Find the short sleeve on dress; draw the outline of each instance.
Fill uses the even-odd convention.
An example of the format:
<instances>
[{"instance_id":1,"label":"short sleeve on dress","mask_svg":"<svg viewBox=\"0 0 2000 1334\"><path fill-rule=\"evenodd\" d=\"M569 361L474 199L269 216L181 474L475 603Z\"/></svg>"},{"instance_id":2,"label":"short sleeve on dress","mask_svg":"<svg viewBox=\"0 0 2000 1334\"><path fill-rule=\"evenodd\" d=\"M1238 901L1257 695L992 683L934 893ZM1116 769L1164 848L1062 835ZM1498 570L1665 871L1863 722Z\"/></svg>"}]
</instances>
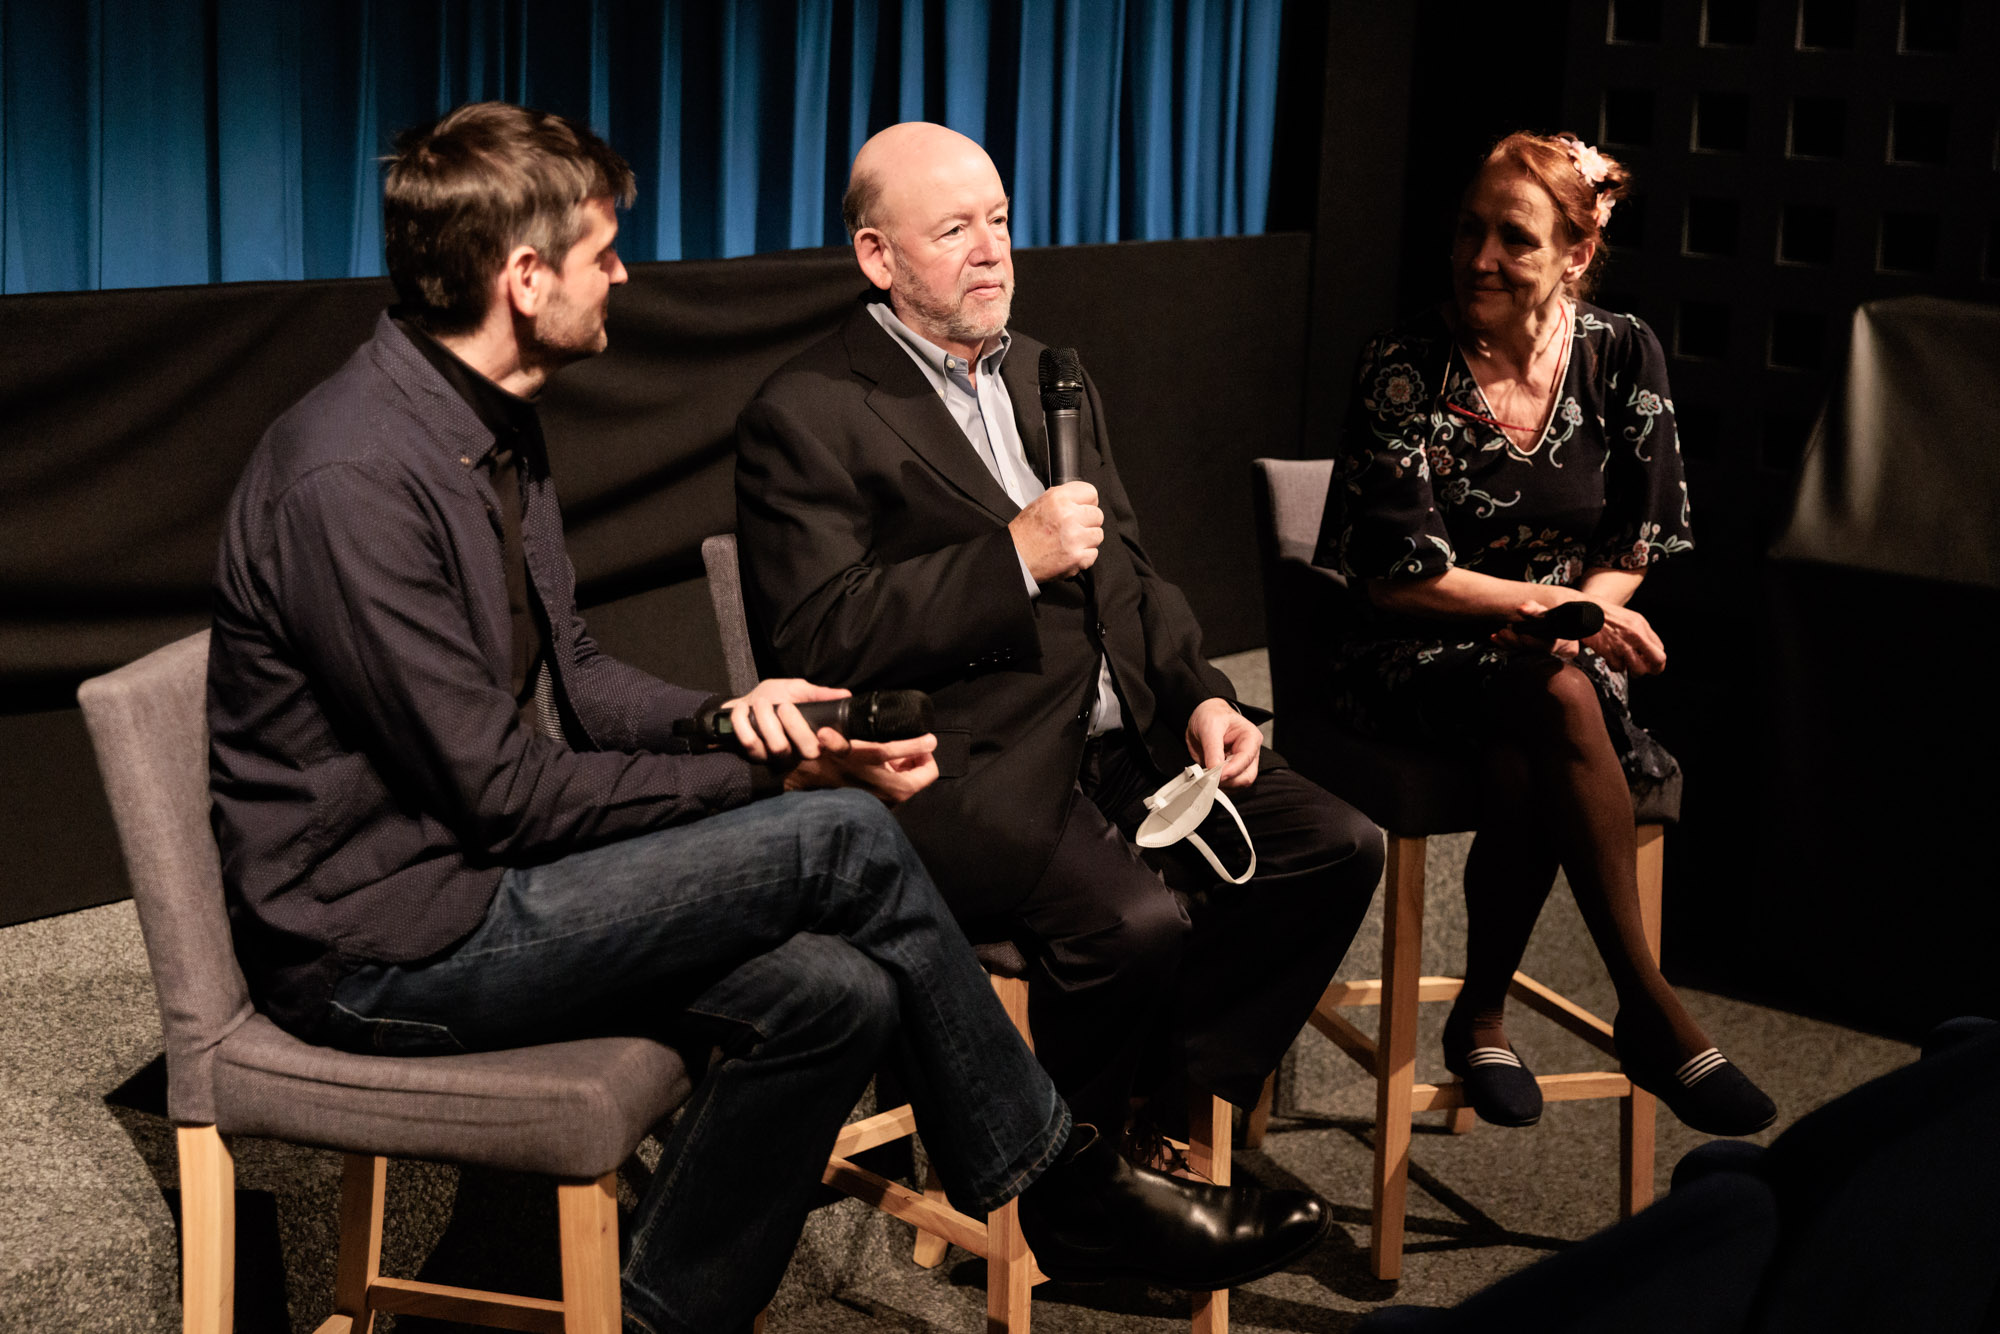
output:
<instances>
[{"instance_id":1,"label":"short sleeve on dress","mask_svg":"<svg viewBox=\"0 0 2000 1334\"><path fill-rule=\"evenodd\" d=\"M1434 339L1395 332L1374 339L1362 353L1354 395L1341 436L1314 562L1353 578L1407 579L1434 576L1452 567L1455 559L1444 523L1436 512L1426 451L1437 407L1435 378L1441 373L1444 346Z\"/></svg>"},{"instance_id":2,"label":"short sleeve on dress","mask_svg":"<svg viewBox=\"0 0 2000 1334\"><path fill-rule=\"evenodd\" d=\"M1686 484L1663 352L1653 331L1634 316L1592 312L1612 328L1607 351L1605 406L1605 502L1602 521L1590 541L1588 565L1640 572L1667 556L1690 550L1693 544Z\"/></svg>"}]
</instances>

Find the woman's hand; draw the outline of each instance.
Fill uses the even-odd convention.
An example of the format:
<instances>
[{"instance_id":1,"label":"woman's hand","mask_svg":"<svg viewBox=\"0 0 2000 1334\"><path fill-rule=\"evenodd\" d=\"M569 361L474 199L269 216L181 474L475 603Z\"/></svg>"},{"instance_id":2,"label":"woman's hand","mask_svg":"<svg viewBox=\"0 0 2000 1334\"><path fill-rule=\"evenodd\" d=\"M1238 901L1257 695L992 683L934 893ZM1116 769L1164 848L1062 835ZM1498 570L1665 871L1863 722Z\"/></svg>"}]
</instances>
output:
<instances>
[{"instance_id":1,"label":"woman's hand","mask_svg":"<svg viewBox=\"0 0 2000 1334\"><path fill-rule=\"evenodd\" d=\"M1605 622L1602 630L1581 642L1600 656L1613 669L1636 675L1656 674L1664 670L1666 659L1664 644L1644 616L1628 607L1611 603L1603 603Z\"/></svg>"},{"instance_id":2,"label":"woman's hand","mask_svg":"<svg viewBox=\"0 0 2000 1334\"><path fill-rule=\"evenodd\" d=\"M784 784L787 790L849 786L869 791L891 808L911 798L939 777L935 757L936 739L933 734L890 742L852 741L828 727L817 732L817 756L803 760L786 774Z\"/></svg>"},{"instance_id":3,"label":"woman's hand","mask_svg":"<svg viewBox=\"0 0 2000 1334\"><path fill-rule=\"evenodd\" d=\"M1489 637L1494 642L1509 649L1546 651L1565 661L1573 660L1580 651L1579 641L1570 639L1554 639L1530 634L1507 625ZM1545 615L1550 606L1562 601L1574 600L1581 595L1568 594L1560 598L1553 596L1554 588L1544 600L1527 600L1515 608L1516 624L1537 619Z\"/></svg>"}]
</instances>

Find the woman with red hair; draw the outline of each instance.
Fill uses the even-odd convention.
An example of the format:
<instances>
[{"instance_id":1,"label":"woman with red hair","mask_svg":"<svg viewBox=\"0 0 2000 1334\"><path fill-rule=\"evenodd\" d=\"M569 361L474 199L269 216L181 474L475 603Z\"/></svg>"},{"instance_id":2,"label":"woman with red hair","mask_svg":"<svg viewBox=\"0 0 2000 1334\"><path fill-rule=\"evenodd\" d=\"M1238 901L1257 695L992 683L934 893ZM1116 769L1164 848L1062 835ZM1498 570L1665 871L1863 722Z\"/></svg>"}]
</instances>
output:
<instances>
[{"instance_id":1,"label":"woman with red hair","mask_svg":"<svg viewBox=\"0 0 2000 1334\"><path fill-rule=\"evenodd\" d=\"M1634 790L1679 782L1677 764L1628 714L1626 678L1662 670L1666 649L1645 618L1627 605L1654 562L1691 548L1687 501L1663 352L1649 327L1587 301L1604 256L1601 232L1629 182L1624 167L1573 137L1512 134L1493 147L1463 195L1451 256L1452 299L1369 344L1333 477L1316 562L1341 571L1359 593L1359 623L1331 664L1336 708L1363 735L1477 749L1487 771L1489 800L1467 861L1468 944L1464 986L1443 1033L1444 1059L1486 1121L1530 1125L1541 1115L1541 1092L1504 1032L1503 1001L1559 866L1565 873L1619 995L1616 1046L1626 1073L1697 1131L1750 1134L1776 1118L1773 1103L1715 1048L1653 964L1641 927L1635 878ZM1534 636L1523 624L1578 598L1598 604L1604 626L1580 643Z\"/></svg>"}]
</instances>

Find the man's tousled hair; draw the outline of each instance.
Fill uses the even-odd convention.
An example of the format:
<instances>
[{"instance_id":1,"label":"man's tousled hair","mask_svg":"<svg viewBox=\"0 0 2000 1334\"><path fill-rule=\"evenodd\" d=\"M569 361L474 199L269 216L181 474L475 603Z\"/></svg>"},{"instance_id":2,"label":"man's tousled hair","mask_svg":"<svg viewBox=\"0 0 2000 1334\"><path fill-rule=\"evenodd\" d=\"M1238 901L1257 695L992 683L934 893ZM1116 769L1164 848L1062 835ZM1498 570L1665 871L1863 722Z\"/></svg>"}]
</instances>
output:
<instances>
[{"instance_id":1,"label":"man's tousled hair","mask_svg":"<svg viewBox=\"0 0 2000 1334\"><path fill-rule=\"evenodd\" d=\"M434 123L403 132L387 162L384 192L384 225L387 265L405 316L432 334L465 333L478 326L488 313L493 278L515 246L528 245L550 266L558 268L589 225L581 206L588 199L608 197L628 208L636 196L635 176L624 160L593 132L557 115L504 103L487 102L464 105Z\"/></svg>"}]
</instances>

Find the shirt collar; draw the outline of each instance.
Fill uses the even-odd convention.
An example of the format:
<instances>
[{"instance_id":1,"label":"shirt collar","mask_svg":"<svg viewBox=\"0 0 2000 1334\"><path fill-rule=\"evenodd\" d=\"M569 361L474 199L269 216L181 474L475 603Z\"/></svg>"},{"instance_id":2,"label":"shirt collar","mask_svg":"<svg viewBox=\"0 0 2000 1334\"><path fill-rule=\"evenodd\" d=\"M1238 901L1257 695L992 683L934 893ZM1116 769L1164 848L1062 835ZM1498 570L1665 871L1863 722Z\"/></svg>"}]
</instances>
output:
<instances>
[{"instance_id":1,"label":"shirt collar","mask_svg":"<svg viewBox=\"0 0 2000 1334\"><path fill-rule=\"evenodd\" d=\"M408 320L398 318L394 321L420 353L436 368L453 390L470 406L482 424L495 435L495 446L532 447L540 438L539 418L534 402L508 392L464 361L438 340Z\"/></svg>"},{"instance_id":2,"label":"shirt collar","mask_svg":"<svg viewBox=\"0 0 2000 1334\"><path fill-rule=\"evenodd\" d=\"M888 333L896 338L915 356L939 376L959 383L962 388L970 389L970 367L965 360L940 348L913 330L898 317L887 301L870 303L870 312ZM1011 344L1011 333L1004 329L990 343L978 361L983 374L998 375Z\"/></svg>"}]
</instances>

